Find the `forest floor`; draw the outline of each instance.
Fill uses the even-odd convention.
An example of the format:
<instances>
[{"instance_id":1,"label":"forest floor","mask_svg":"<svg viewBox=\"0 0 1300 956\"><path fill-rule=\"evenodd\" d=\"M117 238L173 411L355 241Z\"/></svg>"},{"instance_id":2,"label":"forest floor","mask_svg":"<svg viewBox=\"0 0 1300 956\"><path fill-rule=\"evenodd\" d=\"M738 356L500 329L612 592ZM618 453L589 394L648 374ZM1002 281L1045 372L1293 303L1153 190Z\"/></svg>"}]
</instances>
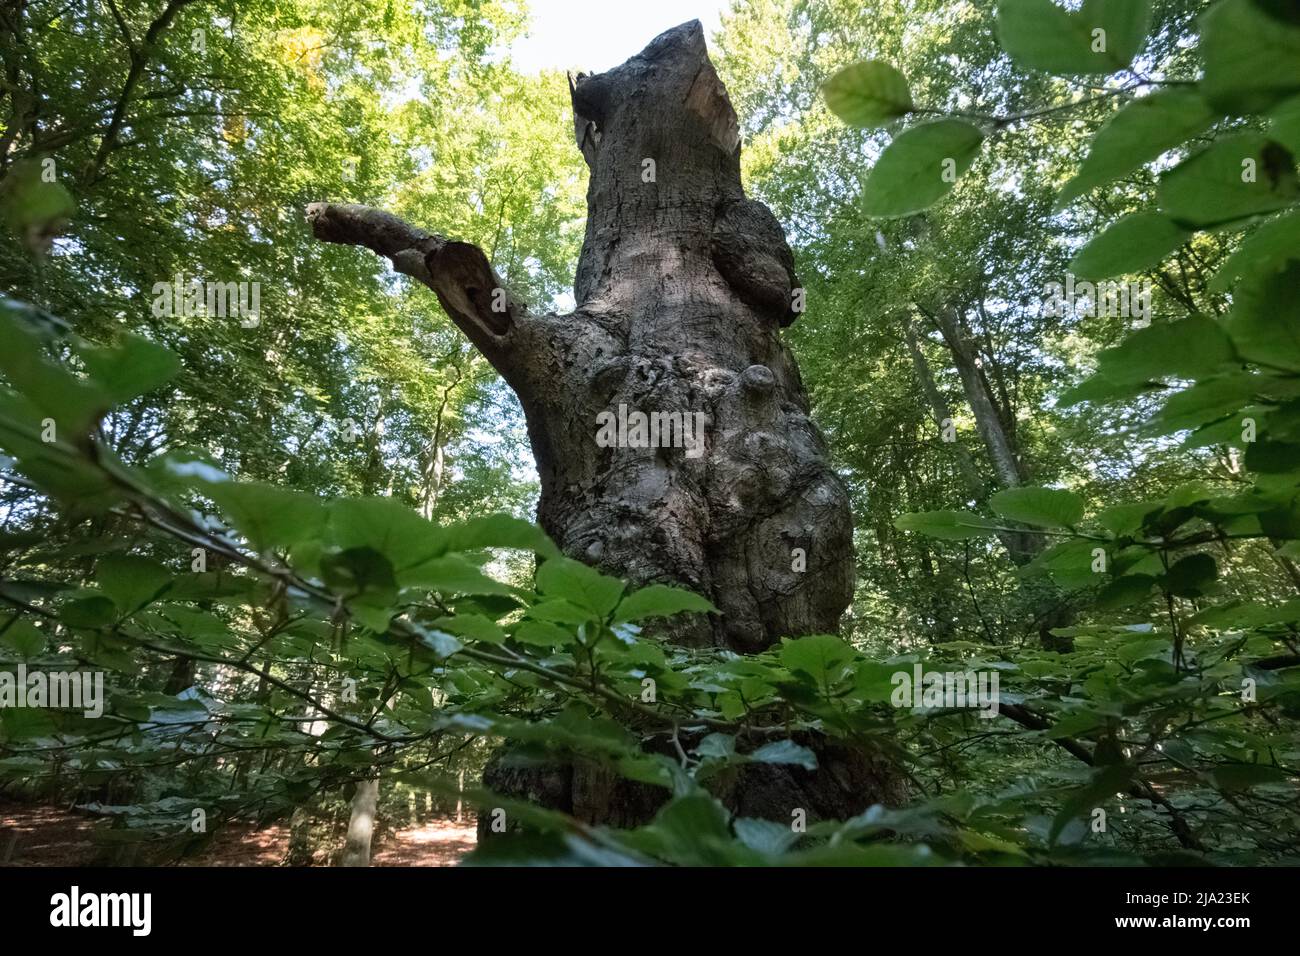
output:
<instances>
[{"instance_id":1,"label":"forest floor","mask_svg":"<svg viewBox=\"0 0 1300 956\"><path fill-rule=\"evenodd\" d=\"M0 866L91 866L103 863L104 846L95 839L97 830L107 828L104 820L61 808L0 801ZM395 828L377 827L371 865L389 867L412 866L454 866L475 846L476 838L473 816L466 816L461 823L451 818L429 818L412 825ZM198 866L279 866L286 860L289 844L289 825L275 824L258 828L246 823L233 823L222 828L202 851L173 865ZM328 864L328 847L316 852L316 865ZM341 831L336 844L342 845Z\"/></svg>"}]
</instances>

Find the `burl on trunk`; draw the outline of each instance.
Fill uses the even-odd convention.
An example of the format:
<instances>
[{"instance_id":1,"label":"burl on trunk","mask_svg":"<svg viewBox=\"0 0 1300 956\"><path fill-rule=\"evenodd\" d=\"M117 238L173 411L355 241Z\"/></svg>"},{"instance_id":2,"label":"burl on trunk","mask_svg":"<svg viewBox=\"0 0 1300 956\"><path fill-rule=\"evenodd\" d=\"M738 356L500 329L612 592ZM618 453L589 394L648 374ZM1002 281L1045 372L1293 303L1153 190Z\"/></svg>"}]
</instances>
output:
<instances>
[{"instance_id":1,"label":"burl on trunk","mask_svg":"<svg viewBox=\"0 0 1300 956\"><path fill-rule=\"evenodd\" d=\"M811 421L798 369L779 332L802 308L802 295L781 225L763 204L745 197L740 179L740 143L735 113L708 56L698 21L665 32L631 60L604 74L578 77L571 89L577 142L590 168L586 233L575 281L576 310L570 314L534 314L510 297L481 249L422 231L378 210L352 205L314 204L307 211L316 235L326 241L363 245L390 258L396 269L432 287L446 311L519 395L541 480L539 522L567 554L640 585L656 582L680 585L708 597L722 614L682 618L665 637L682 644L756 652L787 636L834 631L851 596L854 572L848 495L827 461L823 439ZM656 427L657 442L633 430L638 423Z\"/></svg>"}]
</instances>

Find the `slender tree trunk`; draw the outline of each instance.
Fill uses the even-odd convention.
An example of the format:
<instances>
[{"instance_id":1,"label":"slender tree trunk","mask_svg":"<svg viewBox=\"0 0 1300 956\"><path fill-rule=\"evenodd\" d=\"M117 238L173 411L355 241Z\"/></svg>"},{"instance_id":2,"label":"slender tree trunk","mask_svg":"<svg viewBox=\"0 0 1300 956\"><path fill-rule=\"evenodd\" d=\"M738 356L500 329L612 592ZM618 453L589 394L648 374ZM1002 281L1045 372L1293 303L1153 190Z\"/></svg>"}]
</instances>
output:
<instances>
[{"instance_id":1,"label":"slender tree trunk","mask_svg":"<svg viewBox=\"0 0 1300 956\"><path fill-rule=\"evenodd\" d=\"M1009 412L1000 410L980 366L979 357L962 324L959 312L951 306L943 306L930 315L943 336L951 353L967 399L1000 484L1005 488L1017 487L1025 482L1026 475L1018 453L1009 436L1004 419Z\"/></svg>"},{"instance_id":2,"label":"slender tree trunk","mask_svg":"<svg viewBox=\"0 0 1300 956\"><path fill-rule=\"evenodd\" d=\"M370 865L371 842L373 834L379 789L379 779L358 781L351 803L351 812L344 849L338 864L343 867L366 867Z\"/></svg>"},{"instance_id":3,"label":"slender tree trunk","mask_svg":"<svg viewBox=\"0 0 1300 956\"><path fill-rule=\"evenodd\" d=\"M943 337L952 357L980 435L992 464L997 482L1004 489L1018 487L1030 480L1030 474L1022 459L1010 426L1014 419L1014 410L999 403L984 371L978 352L966 331L959 310L951 305L945 305L927 314ZM1042 644L1047 649L1065 651L1072 649L1072 639L1055 636L1051 631L1069 624L1075 617L1060 589L1044 578L1022 580L1020 587ZM1030 532L1001 532L998 536L1016 566L1025 566L1045 550L1047 542L1044 536ZM917 347L913 355L914 365L918 356L925 362ZM917 346L912 334L908 346Z\"/></svg>"},{"instance_id":4,"label":"slender tree trunk","mask_svg":"<svg viewBox=\"0 0 1300 956\"><path fill-rule=\"evenodd\" d=\"M910 314L903 317L904 334L918 380L935 417L938 428L944 421L953 419L952 409L938 387L915 330L913 318ZM986 495L988 488L968 450L959 441L952 443L965 493L971 502L981 502ZM1041 550L1041 540L1036 536L999 532L998 537L1013 562L1019 565L1025 563ZM986 441L986 448L1004 449L1004 453L1016 457L1001 425L1002 415L997 415L988 424L989 431L997 436L991 446ZM963 385L977 382L975 375L962 376ZM954 354L955 363L961 368L963 359ZM1003 469L998 469L1000 477ZM984 413L989 414L986 407Z\"/></svg>"},{"instance_id":5,"label":"slender tree trunk","mask_svg":"<svg viewBox=\"0 0 1300 956\"><path fill-rule=\"evenodd\" d=\"M290 819L290 828L289 845L284 865L297 867L313 865L313 851L310 813L305 807L299 806L294 809Z\"/></svg>"},{"instance_id":6,"label":"slender tree trunk","mask_svg":"<svg viewBox=\"0 0 1300 956\"><path fill-rule=\"evenodd\" d=\"M933 414L937 428L942 429L945 421L951 421L954 417L951 407L939 389L917 336L913 316L909 313L903 316L903 331L916 376ZM960 442L953 442L953 448L964 489L972 501L979 501L984 497L985 485L968 450Z\"/></svg>"},{"instance_id":7,"label":"slender tree trunk","mask_svg":"<svg viewBox=\"0 0 1300 956\"><path fill-rule=\"evenodd\" d=\"M436 508L442 486L446 460L446 449L447 440L445 422L452 392L459 383L463 375L458 363L454 368L456 373L452 381L443 390L438 409L435 418L435 426L422 462L422 478L421 515L430 520Z\"/></svg>"}]
</instances>

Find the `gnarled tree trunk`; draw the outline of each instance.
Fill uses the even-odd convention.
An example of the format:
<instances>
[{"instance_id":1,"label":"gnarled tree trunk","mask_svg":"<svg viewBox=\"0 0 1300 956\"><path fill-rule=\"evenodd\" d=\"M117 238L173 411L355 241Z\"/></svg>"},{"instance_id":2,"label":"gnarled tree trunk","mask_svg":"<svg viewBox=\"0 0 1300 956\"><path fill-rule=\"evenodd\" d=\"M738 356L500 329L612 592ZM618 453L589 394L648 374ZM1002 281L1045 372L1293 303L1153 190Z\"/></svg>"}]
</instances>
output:
<instances>
[{"instance_id":1,"label":"gnarled tree trunk","mask_svg":"<svg viewBox=\"0 0 1300 956\"><path fill-rule=\"evenodd\" d=\"M508 295L481 249L406 225L387 213L361 206L314 204L307 210L317 238L367 246L434 290L449 315L515 390L522 404L541 481L539 522L566 554L640 585L658 582L682 586L708 597L722 613L678 618L661 637L682 644L757 652L785 637L835 631L853 590L852 521L846 489L831 468L794 360L779 332L802 311L802 294L782 228L766 206L745 197L741 184L739 134L735 113L707 54L702 27L693 21L664 33L626 63L602 75L580 76L571 85L577 143L590 169L586 233L575 280L576 310L569 315L533 314ZM611 448L609 419L634 421L637 412L685 427L659 434L658 447L637 447L637 434ZM530 781L511 789L569 792L583 781Z\"/></svg>"},{"instance_id":2,"label":"gnarled tree trunk","mask_svg":"<svg viewBox=\"0 0 1300 956\"><path fill-rule=\"evenodd\" d=\"M847 492L830 467L794 361L779 334L802 297L782 228L765 206L743 196L736 117L706 52L702 28L694 21L663 34L637 56L606 74L578 77L572 94L579 145L590 167L587 230L575 281L576 311L567 315L534 315L512 300L479 248L423 232L379 211L357 206L314 204L308 212L318 238L364 245L391 258L396 268L431 286L449 314L515 390L523 407L542 484L538 521L568 555L640 583L672 583L703 593L723 612L717 619L688 621L672 637L682 643L756 651L785 636L835 630L853 589L851 522ZM603 411L618 416L623 413L677 413L688 427L702 415L702 447L602 447L597 441ZM675 430L660 445L696 436Z\"/></svg>"}]
</instances>

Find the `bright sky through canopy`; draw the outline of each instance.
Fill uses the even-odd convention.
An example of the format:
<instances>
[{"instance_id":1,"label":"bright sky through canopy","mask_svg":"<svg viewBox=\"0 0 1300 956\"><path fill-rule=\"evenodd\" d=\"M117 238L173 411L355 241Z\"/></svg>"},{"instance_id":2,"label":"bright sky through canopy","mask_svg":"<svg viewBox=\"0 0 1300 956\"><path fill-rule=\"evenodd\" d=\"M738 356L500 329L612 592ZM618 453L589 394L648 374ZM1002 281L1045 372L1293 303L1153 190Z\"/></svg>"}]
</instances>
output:
<instances>
[{"instance_id":1,"label":"bright sky through canopy","mask_svg":"<svg viewBox=\"0 0 1300 956\"><path fill-rule=\"evenodd\" d=\"M531 0L528 4L531 20L527 35L508 50L517 68L528 73L544 69L579 69L585 72L601 72L617 65L641 50L653 38L669 28L692 19L700 19L709 37L719 28L721 10L727 5L726 0L568 0Z\"/></svg>"}]
</instances>

